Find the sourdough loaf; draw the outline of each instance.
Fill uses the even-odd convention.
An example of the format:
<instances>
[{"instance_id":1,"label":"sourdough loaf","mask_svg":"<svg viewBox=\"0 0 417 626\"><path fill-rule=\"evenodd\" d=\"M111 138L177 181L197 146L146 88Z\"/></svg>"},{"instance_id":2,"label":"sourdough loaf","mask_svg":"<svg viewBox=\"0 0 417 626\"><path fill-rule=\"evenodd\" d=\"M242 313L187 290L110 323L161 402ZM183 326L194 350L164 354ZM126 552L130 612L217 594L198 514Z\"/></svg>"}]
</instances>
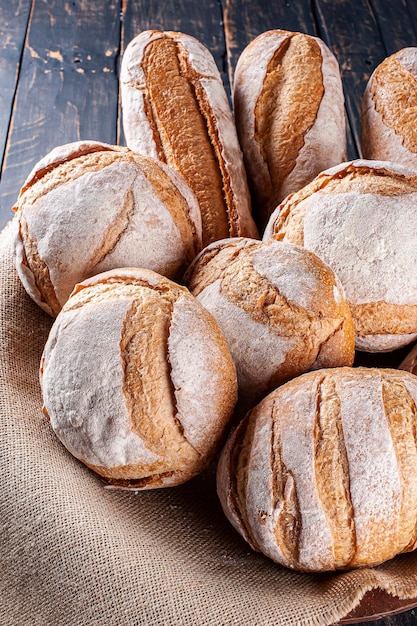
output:
<instances>
[{"instance_id":1,"label":"sourdough loaf","mask_svg":"<svg viewBox=\"0 0 417 626\"><path fill-rule=\"evenodd\" d=\"M417 276L415 269L417 262L417 172L394 163L360 160L356 160L326 170L300 191L284 200L271 217L264 234L264 239L274 238L291 242L305 247L316 254L332 268L342 283L354 320L357 349L372 352L389 351L408 344L417 337Z\"/></svg>"},{"instance_id":2,"label":"sourdough loaf","mask_svg":"<svg viewBox=\"0 0 417 626\"><path fill-rule=\"evenodd\" d=\"M200 204L202 215L204 245L227 236L242 236L257 237L257 231L251 215L249 194L242 156L230 108L220 75L211 53L195 38L178 32L142 31L130 42L123 55L120 80L121 86L123 127L127 145L135 151L161 160L180 172L194 192Z\"/></svg>"},{"instance_id":3,"label":"sourdough loaf","mask_svg":"<svg viewBox=\"0 0 417 626\"><path fill-rule=\"evenodd\" d=\"M44 404L44 409L57 436L72 454L113 485L122 488L144 489L174 485L184 482L204 469L217 451L233 411L237 392L236 371L225 341L214 319L186 289L150 270L122 268L98 275L78 285L54 322L42 356L40 375Z\"/></svg>"},{"instance_id":4,"label":"sourdough loaf","mask_svg":"<svg viewBox=\"0 0 417 626\"><path fill-rule=\"evenodd\" d=\"M340 284L332 270L315 255L304 248L289 243L276 241L262 242L246 238L231 238L211 244L198 255L185 276L186 283L191 291L216 319L228 344L237 369L241 406L252 406L270 391L287 380L311 369L352 365L354 357L354 334L352 318Z\"/></svg>"},{"instance_id":5,"label":"sourdough loaf","mask_svg":"<svg viewBox=\"0 0 417 626\"><path fill-rule=\"evenodd\" d=\"M414 550L417 539L417 470L416 427L417 377L397 370L354 368L334 368L304 374L279 387L250 412L230 436L222 453L217 472L218 493L225 513L233 525L255 550L261 551L278 563L297 570L315 572L377 565L402 552Z\"/></svg>"},{"instance_id":6,"label":"sourdough loaf","mask_svg":"<svg viewBox=\"0 0 417 626\"><path fill-rule=\"evenodd\" d=\"M15 247L17 271L27 292L44 310L55 316L67 299L76 283L92 275L117 267L128 266L145 267L173 278L180 276L201 248L201 218L198 204L193 194L181 177L169 167L152 159L138 155L127 149L91 141L73 143L58 147L42 159L30 174L21 191L15 207L17 221Z\"/></svg>"},{"instance_id":7,"label":"sourdough loaf","mask_svg":"<svg viewBox=\"0 0 417 626\"><path fill-rule=\"evenodd\" d=\"M394 161L417 169L417 46L403 49L388 57L375 69L368 82L362 101L361 128L361 145L363 158Z\"/></svg>"},{"instance_id":8,"label":"sourdough loaf","mask_svg":"<svg viewBox=\"0 0 417 626\"><path fill-rule=\"evenodd\" d=\"M339 67L335 57L321 39L306 34L281 30L271 30L261 34L252 41L242 53L238 61L234 77L233 94L236 125L244 156L253 203L253 213L260 229L264 228L271 213L288 194L298 190L313 179L320 171L346 160L346 142L344 100Z\"/></svg>"}]
</instances>

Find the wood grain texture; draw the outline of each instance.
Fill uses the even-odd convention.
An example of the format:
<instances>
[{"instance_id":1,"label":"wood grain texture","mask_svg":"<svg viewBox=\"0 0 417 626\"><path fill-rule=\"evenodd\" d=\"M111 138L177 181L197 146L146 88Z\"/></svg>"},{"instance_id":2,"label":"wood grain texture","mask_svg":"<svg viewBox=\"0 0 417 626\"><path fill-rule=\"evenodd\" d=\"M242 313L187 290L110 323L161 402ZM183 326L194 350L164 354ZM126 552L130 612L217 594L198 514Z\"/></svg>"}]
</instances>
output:
<instances>
[{"instance_id":1,"label":"wood grain texture","mask_svg":"<svg viewBox=\"0 0 417 626\"><path fill-rule=\"evenodd\" d=\"M119 51L120 11L120 0L98 3L86 1L33 0L33 4L23 56L0 188L0 204L1 226L9 218L10 209L25 178L35 163L55 146L79 139L94 139L112 143L116 141L118 89L115 67Z\"/></svg>"},{"instance_id":2,"label":"wood grain texture","mask_svg":"<svg viewBox=\"0 0 417 626\"><path fill-rule=\"evenodd\" d=\"M369 0L372 9L383 40L387 55L390 55L403 48L417 45L417 30L413 19L417 18L417 2L414 0L397 0L394 2L391 0Z\"/></svg>"},{"instance_id":3,"label":"wood grain texture","mask_svg":"<svg viewBox=\"0 0 417 626\"><path fill-rule=\"evenodd\" d=\"M359 155L360 135L360 110L363 93L372 70L386 57L386 49L381 37L378 25L373 12L367 0L357 0L353 3L349 0L340 0L336 3L331 0L315 0L316 12L320 35L333 51L339 63L344 87L346 107L356 149Z\"/></svg>"},{"instance_id":4,"label":"wood grain texture","mask_svg":"<svg viewBox=\"0 0 417 626\"><path fill-rule=\"evenodd\" d=\"M0 164L3 159L16 88L19 75L20 63L30 12L31 4L30 0L20 0L16 2L1 2L0 7L0 41L2 45L0 60Z\"/></svg>"}]
</instances>

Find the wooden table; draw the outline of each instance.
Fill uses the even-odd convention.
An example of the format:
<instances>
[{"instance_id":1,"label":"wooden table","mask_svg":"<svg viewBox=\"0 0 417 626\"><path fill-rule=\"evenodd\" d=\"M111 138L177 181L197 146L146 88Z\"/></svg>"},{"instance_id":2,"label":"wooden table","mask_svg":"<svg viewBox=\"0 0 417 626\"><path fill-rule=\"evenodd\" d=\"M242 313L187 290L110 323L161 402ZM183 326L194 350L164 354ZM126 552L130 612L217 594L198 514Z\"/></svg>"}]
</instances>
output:
<instances>
[{"instance_id":1,"label":"wooden table","mask_svg":"<svg viewBox=\"0 0 417 626\"><path fill-rule=\"evenodd\" d=\"M120 117L118 78L121 56L128 42L143 29L179 30L195 36L210 49L214 56L229 94L233 70L240 52L259 33L272 28L280 28L313 34L322 38L334 52L340 64L345 93L348 128L349 159L359 156L359 114L362 95L370 73L388 55L404 47L417 45L417 0L171 0L156 2L143 0L0 0L0 38L2 49L0 57L0 143L1 165L0 196L0 228L9 220L20 188L33 165L55 146L79 139L93 139L111 143L124 143ZM398 611L404 612L376 621L380 626L417 624L417 611L405 610L411 602L401 602L379 592L372 592L350 617L357 623L366 616L375 619L379 613Z\"/></svg>"}]
</instances>

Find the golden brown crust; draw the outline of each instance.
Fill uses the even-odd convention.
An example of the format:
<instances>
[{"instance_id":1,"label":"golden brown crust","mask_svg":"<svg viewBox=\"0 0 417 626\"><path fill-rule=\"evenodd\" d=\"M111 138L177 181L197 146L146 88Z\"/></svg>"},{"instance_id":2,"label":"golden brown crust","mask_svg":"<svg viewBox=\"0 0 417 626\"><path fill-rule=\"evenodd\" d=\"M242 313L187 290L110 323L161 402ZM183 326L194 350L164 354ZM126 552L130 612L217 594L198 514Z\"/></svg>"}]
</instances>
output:
<instances>
[{"instance_id":1,"label":"golden brown crust","mask_svg":"<svg viewBox=\"0 0 417 626\"><path fill-rule=\"evenodd\" d=\"M127 149L98 144L80 145L76 142L52 151L30 177L16 204L16 217L20 225L18 246L21 251L21 278L31 296L52 315L57 314L77 281L119 264L149 267L174 278L179 278L201 248L201 219L198 204L190 189L178 174L163 164ZM97 193L92 192L97 185Z\"/></svg>"},{"instance_id":2,"label":"golden brown crust","mask_svg":"<svg viewBox=\"0 0 417 626\"><path fill-rule=\"evenodd\" d=\"M416 438L417 413L416 408L417 383L414 376L389 369L338 368L305 374L276 389L246 416L239 428L239 436L230 437L219 462L218 487L222 506L235 527L251 545L282 565L302 571L327 571L376 565L402 552L415 548L417 531L416 476L417 443ZM226 498L225 485L232 491Z\"/></svg>"},{"instance_id":3,"label":"golden brown crust","mask_svg":"<svg viewBox=\"0 0 417 626\"><path fill-rule=\"evenodd\" d=\"M229 235L229 229L224 208L223 185L217 158L207 124L207 117L211 111L202 111L197 93L198 77L189 64L183 50L178 43L167 36L149 44L146 49L142 64L147 84L147 88L145 101L160 159L179 171L196 194L201 210L205 237L203 244ZM178 114L184 111L188 114Z\"/></svg>"},{"instance_id":4,"label":"golden brown crust","mask_svg":"<svg viewBox=\"0 0 417 626\"><path fill-rule=\"evenodd\" d=\"M309 369L352 364L354 353L354 332L350 311L332 271L313 254L302 248L282 243L262 243L242 237L214 243L204 249L194 261L184 278L191 291L216 318L228 342L237 367L241 396L257 400L276 386Z\"/></svg>"},{"instance_id":5,"label":"golden brown crust","mask_svg":"<svg viewBox=\"0 0 417 626\"><path fill-rule=\"evenodd\" d=\"M401 64L396 55L391 55L378 66L373 75L370 87L370 93L376 110L381 116L384 124L402 138L402 143L410 152L417 153L417 129L416 120L417 98L417 79Z\"/></svg>"},{"instance_id":6,"label":"golden brown crust","mask_svg":"<svg viewBox=\"0 0 417 626\"><path fill-rule=\"evenodd\" d=\"M75 456L117 488L144 489L178 484L191 478L206 468L217 452L236 400L236 373L226 344L213 318L191 295L187 289L151 271L132 268L123 268L117 271L103 273L78 285L58 317L42 358L41 375L45 406L57 435ZM106 378L104 384L85 362L94 363ZM103 394L110 394L113 409L108 417ZM82 356L72 353L74 349L82 352ZM75 425L72 416L78 416Z\"/></svg>"},{"instance_id":7,"label":"golden brown crust","mask_svg":"<svg viewBox=\"0 0 417 626\"><path fill-rule=\"evenodd\" d=\"M283 182L294 168L296 160L304 143L304 138L315 122L324 91L322 71L322 55L319 45L314 38L294 32L291 37L286 38L275 52L268 65L263 87L256 104L255 111L256 128L255 139L259 144L261 153L268 166L274 191L271 203L271 211L275 208Z\"/></svg>"}]
</instances>

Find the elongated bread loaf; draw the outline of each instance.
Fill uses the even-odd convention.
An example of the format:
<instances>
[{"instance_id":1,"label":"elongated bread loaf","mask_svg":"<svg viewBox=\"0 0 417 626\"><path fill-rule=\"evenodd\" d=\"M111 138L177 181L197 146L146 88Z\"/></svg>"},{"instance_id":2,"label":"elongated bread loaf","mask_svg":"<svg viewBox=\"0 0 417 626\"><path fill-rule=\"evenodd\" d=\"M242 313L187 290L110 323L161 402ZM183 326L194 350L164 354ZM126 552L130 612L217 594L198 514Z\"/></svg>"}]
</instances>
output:
<instances>
[{"instance_id":1,"label":"elongated bread loaf","mask_svg":"<svg viewBox=\"0 0 417 626\"><path fill-rule=\"evenodd\" d=\"M351 314L343 294L343 289L331 269L315 255L302 247L287 243L274 241L264 242L242 238L231 238L211 244L198 255L186 275L186 282L191 291L216 319L228 344L237 369L241 403L246 407L253 405L278 385L310 369L352 365L354 357L354 332Z\"/></svg>"},{"instance_id":2,"label":"elongated bread loaf","mask_svg":"<svg viewBox=\"0 0 417 626\"><path fill-rule=\"evenodd\" d=\"M417 540L417 455L416 440L417 418L417 376L396 370L355 368L336 368L307 373L279 387L250 412L229 438L222 453L217 472L218 493L225 513L233 525L255 550L261 551L278 563L297 570L315 572L377 565L402 552L414 550Z\"/></svg>"},{"instance_id":3,"label":"elongated bread loaf","mask_svg":"<svg viewBox=\"0 0 417 626\"><path fill-rule=\"evenodd\" d=\"M236 371L225 341L214 319L186 289L149 270L137 269L121 269L100 274L78 285L55 321L43 352L40 375L44 401L44 409L56 434L72 454L112 484L121 487L138 489L169 486L184 482L204 469L217 451L233 411L237 392Z\"/></svg>"},{"instance_id":4,"label":"elongated bread loaf","mask_svg":"<svg viewBox=\"0 0 417 626\"><path fill-rule=\"evenodd\" d=\"M323 170L346 160L346 141L344 99L338 63L324 42L317 38L306 34L281 30L272 30L261 34L252 41L242 53L237 64L234 78L233 93L237 131L242 148L253 202L253 214L262 232L271 213L287 194L297 191Z\"/></svg>"},{"instance_id":5,"label":"elongated bread loaf","mask_svg":"<svg viewBox=\"0 0 417 626\"><path fill-rule=\"evenodd\" d=\"M342 283L354 320L357 349L372 352L389 351L408 344L417 337L417 275L415 268L417 261L417 172L389 162L357 160L349 162L323 172L310 184L283 202L272 215L264 235L265 241L271 237L304 246L316 254L332 268Z\"/></svg>"},{"instance_id":6,"label":"elongated bread loaf","mask_svg":"<svg viewBox=\"0 0 417 626\"><path fill-rule=\"evenodd\" d=\"M202 215L204 244L230 236L258 237L257 231L251 215L249 194L242 156L230 108L220 75L211 53L193 37L177 32L162 32L151 30L142 32L129 43L123 56L120 76L122 101L123 127L127 144L132 150L161 160L180 172L194 192L200 204Z\"/></svg>"},{"instance_id":7,"label":"elongated bread loaf","mask_svg":"<svg viewBox=\"0 0 417 626\"><path fill-rule=\"evenodd\" d=\"M174 279L180 276L201 248L201 216L196 198L178 173L165 165L149 158L141 156L125 148L90 141L73 143L58 147L40 161L29 176L14 207L18 224L15 245L17 271L27 292L45 310L55 317L67 299L76 283L90 276L117 267L132 266L149 268Z\"/></svg>"},{"instance_id":8,"label":"elongated bread loaf","mask_svg":"<svg viewBox=\"0 0 417 626\"><path fill-rule=\"evenodd\" d=\"M403 49L388 57L375 69L368 82L362 101L361 130L361 145L363 158L393 161L417 169L417 46Z\"/></svg>"}]
</instances>

